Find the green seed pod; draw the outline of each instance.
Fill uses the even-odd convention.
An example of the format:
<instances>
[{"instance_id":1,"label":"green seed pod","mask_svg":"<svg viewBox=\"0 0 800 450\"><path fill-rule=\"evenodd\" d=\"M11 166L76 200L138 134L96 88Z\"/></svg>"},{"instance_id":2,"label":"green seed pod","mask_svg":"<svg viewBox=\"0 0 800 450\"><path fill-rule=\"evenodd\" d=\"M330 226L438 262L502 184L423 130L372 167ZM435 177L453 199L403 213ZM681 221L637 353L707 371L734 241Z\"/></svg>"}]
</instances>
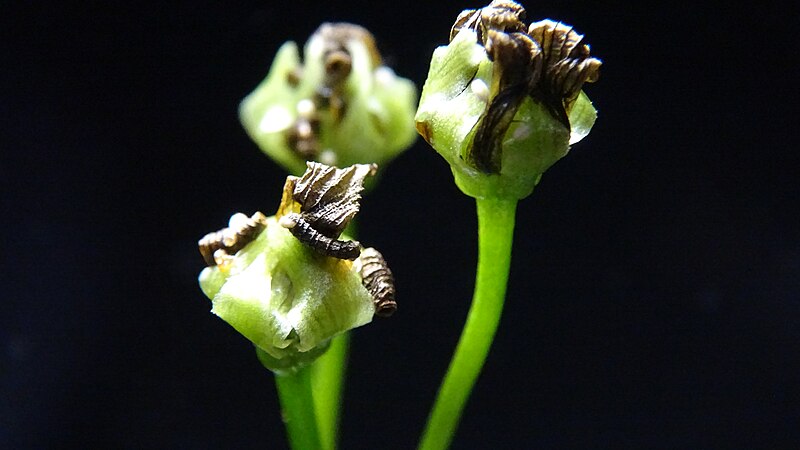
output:
<instances>
[{"instance_id":1,"label":"green seed pod","mask_svg":"<svg viewBox=\"0 0 800 450\"><path fill-rule=\"evenodd\" d=\"M588 45L583 44L583 37L566 25L550 21L536 22L529 29L520 21L526 11L512 1L497 0L485 8L461 12L451 31L451 43L435 49L415 119L417 129L430 145L448 161L460 190L473 197L519 199L529 195L545 171L568 152L571 145L587 135L596 118L596 111L580 89L583 83L597 80L600 61L590 57Z\"/></svg>"},{"instance_id":2,"label":"green seed pod","mask_svg":"<svg viewBox=\"0 0 800 450\"><path fill-rule=\"evenodd\" d=\"M240 105L240 119L247 132L263 151L291 173L303 173L306 161L319 161L328 165L347 166L359 163L385 163L413 143L415 138L413 117L417 96L415 85L409 80L396 76L391 69L383 65L372 35L362 27L341 23L325 23L313 34L305 46L302 64L295 42L287 42L279 49L267 77Z\"/></svg>"}]
</instances>

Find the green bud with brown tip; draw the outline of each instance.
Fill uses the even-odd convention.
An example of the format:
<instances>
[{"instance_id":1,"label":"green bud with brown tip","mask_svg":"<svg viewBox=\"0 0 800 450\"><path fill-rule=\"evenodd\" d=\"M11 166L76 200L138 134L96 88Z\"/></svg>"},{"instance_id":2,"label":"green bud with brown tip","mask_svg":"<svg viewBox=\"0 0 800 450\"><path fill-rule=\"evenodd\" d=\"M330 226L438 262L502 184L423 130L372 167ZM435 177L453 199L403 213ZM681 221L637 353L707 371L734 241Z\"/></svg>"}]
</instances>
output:
<instances>
[{"instance_id":1,"label":"green bud with brown tip","mask_svg":"<svg viewBox=\"0 0 800 450\"><path fill-rule=\"evenodd\" d=\"M581 90L584 83L596 81L601 61L591 57L582 36L566 25L546 20L526 26L522 21L525 10L515 2L495 0L484 9L463 11L453 26L449 45L437 48L434 53L415 119L418 132L449 162L458 187L468 195L478 198L492 197L518 200L529 195L545 171L568 152L571 145L587 135L596 118L596 111Z\"/></svg>"}]
</instances>

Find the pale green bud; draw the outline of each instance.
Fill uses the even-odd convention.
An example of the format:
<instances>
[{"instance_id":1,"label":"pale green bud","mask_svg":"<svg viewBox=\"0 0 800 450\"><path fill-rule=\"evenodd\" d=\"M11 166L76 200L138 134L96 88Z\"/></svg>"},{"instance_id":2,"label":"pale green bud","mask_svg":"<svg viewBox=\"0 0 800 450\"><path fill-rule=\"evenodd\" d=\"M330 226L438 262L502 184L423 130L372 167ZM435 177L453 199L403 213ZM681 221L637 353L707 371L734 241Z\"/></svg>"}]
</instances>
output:
<instances>
[{"instance_id":1,"label":"pale green bud","mask_svg":"<svg viewBox=\"0 0 800 450\"><path fill-rule=\"evenodd\" d=\"M340 23L322 25L306 43L302 63L295 42L287 42L279 49L267 77L240 105L240 119L247 132L262 150L291 173L299 174L305 170L305 162L311 160L342 167L358 163L384 163L411 145L416 137L413 120L417 97L416 88L411 81L397 76L390 68L383 66L372 35L362 27Z\"/></svg>"}]
</instances>

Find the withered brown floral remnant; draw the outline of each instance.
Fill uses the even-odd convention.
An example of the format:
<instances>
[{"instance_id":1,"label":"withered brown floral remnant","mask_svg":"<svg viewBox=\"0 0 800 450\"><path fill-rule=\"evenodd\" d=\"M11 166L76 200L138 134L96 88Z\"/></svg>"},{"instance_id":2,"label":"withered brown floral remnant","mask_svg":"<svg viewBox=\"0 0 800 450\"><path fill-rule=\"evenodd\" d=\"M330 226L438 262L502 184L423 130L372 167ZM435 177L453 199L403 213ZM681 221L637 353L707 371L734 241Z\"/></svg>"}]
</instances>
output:
<instances>
[{"instance_id":1,"label":"withered brown floral remnant","mask_svg":"<svg viewBox=\"0 0 800 450\"><path fill-rule=\"evenodd\" d=\"M568 112L581 90L583 83L597 81L601 61L590 56L589 46L583 42L583 37L566 24L545 20L533 23L527 28L523 22L526 12L522 6L512 1L494 0L489 6L476 10L465 10L459 15L450 32L451 42L463 27L476 32L478 42L483 45L489 58L493 62L492 77L487 106L477 124L472 149L467 158L470 164L485 173L499 173L502 153L502 141L523 100L528 96L545 104L555 118L569 128Z\"/></svg>"},{"instance_id":2,"label":"withered brown floral remnant","mask_svg":"<svg viewBox=\"0 0 800 450\"><path fill-rule=\"evenodd\" d=\"M528 29L528 35L539 43L543 59L544 70L538 88L538 92L558 116L562 122L568 124L566 117L566 111L579 94L584 83L597 81L601 64L600 60L590 57L590 49L588 44L583 43L584 36L576 32L571 26L547 19L532 23Z\"/></svg>"},{"instance_id":3,"label":"withered brown floral remnant","mask_svg":"<svg viewBox=\"0 0 800 450\"><path fill-rule=\"evenodd\" d=\"M356 164L345 169L341 169L314 162L308 162L306 171L302 177L289 176L284 186L283 197L277 215L282 226L290 230L296 238L319 253L341 259L355 260L361 252L361 245L356 241L343 241L338 239L346 227L359 210L360 193L363 189L363 184L367 176L373 176L377 170L377 165Z\"/></svg>"},{"instance_id":4,"label":"withered brown floral remnant","mask_svg":"<svg viewBox=\"0 0 800 450\"><path fill-rule=\"evenodd\" d=\"M198 242L200 252L208 266L221 265L258 236L265 228L267 217L260 212L255 212L251 218L239 213L234 215L230 220L228 227L215 232L209 233Z\"/></svg>"},{"instance_id":5,"label":"withered brown floral remnant","mask_svg":"<svg viewBox=\"0 0 800 450\"><path fill-rule=\"evenodd\" d=\"M375 249L370 247L363 250L356 261L356 269L361 276L363 285L367 289L374 300L375 306L375 315L382 317L389 317L397 310L397 304L395 298L395 287L393 275L381 253Z\"/></svg>"},{"instance_id":6,"label":"withered brown floral remnant","mask_svg":"<svg viewBox=\"0 0 800 450\"><path fill-rule=\"evenodd\" d=\"M288 228L297 239L310 247L319 253L340 259L353 260L359 257L361 250L361 244L357 241L345 241L332 238L325 235L319 232L298 213L290 213L282 218L280 222L281 226Z\"/></svg>"}]
</instances>

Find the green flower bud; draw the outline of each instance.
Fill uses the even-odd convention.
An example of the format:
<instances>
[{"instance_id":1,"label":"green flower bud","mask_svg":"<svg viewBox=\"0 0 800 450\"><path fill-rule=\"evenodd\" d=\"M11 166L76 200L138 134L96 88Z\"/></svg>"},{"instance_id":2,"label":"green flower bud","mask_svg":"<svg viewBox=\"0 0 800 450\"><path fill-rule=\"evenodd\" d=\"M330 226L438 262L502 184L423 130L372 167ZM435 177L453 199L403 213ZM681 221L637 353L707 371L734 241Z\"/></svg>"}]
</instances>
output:
<instances>
[{"instance_id":1,"label":"green flower bud","mask_svg":"<svg viewBox=\"0 0 800 450\"><path fill-rule=\"evenodd\" d=\"M341 23L325 23L316 31L305 45L302 64L295 42L287 42L279 49L267 77L240 105L240 119L247 132L263 151L291 173L303 173L306 161L315 160L330 165L347 166L358 163L384 163L412 144L416 136L413 119L417 96L415 85L409 80L396 76L390 68L383 66L372 35L362 27Z\"/></svg>"},{"instance_id":2,"label":"green flower bud","mask_svg":"<svg viewBox=\"0 0 800 450\"><path fill-rule=\"evenodd\" d=\"M463 11L452 28L450 44L435 49L415 119L418 131L434 149L448 161L459 189L471 197L520 199L529 195L545 171L568 152L571 145L587 135L596 120L596 112L581 88L584 82L596 81L601 61L589 56L589 49L581 36L569 26L547 20L533 23L527 29L521 20L525 12L521 6L511 1L496 0L483 9Z\"/></svg>"},{"instance_id":3,"label":"green flower bud","mask_svg":"<svg viewBox=\"0 0 800 450\"><path fill-rule=\"evenodd\" d=\"M288 177L278 215L269 218L258 212L249 218L243 214L232 215L228 228L207 235L199 243L201 253L209 266L200 273L199 282L203 293L212 300L212 311L257 346L260 361L275 372L295 370L312 362L326 350L331 337L370 322L374 314L385 315L388 301L394 307L394 287L378 289L373 269L365 272L363 266L375 267L373 249L364 250L366 261L359 260L360 246L356 241L342 240L340 234L358 210L359 196L365 177L375 174L374 166L356 166L342 170L309 162L309 169L302 178ZM337 252L337 245L348 246L355 245L356 253L350 260Z\"/></svg>"},{"instance_id":4,"label":"green flower bud","mask_svg":"<svg viewBox=\"0 0 800 450\"><path fill-rule=\"evenodd\" d=\"M335 335L370 322L375 310L372 297L362 284L361 278L350 261L317 255L293 236L289 230L280 225L274 216L266 220L264 229L258 237L224 263L202 269L199 279L202 290L213 302L212 312L227 322L264 352L275 359L279 369L281 360L287 358L292 363L283 365L291 367L299 363L311 363L319 353L312 350L326 347L329 339Z\"/></svg>"}]
</instances>

